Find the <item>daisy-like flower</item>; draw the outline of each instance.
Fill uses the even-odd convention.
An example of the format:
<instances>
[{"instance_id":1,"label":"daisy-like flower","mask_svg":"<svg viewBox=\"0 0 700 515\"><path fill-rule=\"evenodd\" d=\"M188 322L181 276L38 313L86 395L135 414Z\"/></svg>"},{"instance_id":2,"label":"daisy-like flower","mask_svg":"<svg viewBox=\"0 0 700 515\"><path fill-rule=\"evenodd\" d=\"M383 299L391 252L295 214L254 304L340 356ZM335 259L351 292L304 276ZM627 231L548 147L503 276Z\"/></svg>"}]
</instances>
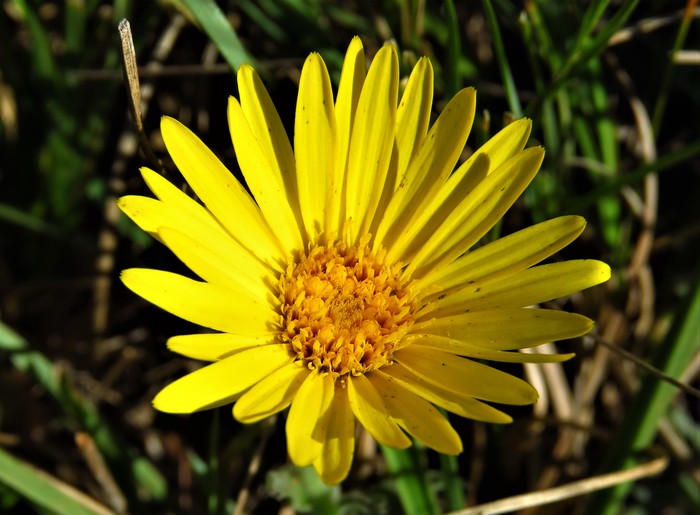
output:
<instances>
[{"instance_id":1,"label":"daisy-like flower","mask_svg":"<svg viewBox=\"0 0 700 515\"><path fill-rule=\"evenodd\" d=\"M592 322L581 315L529 307L605 282L611 274L607 264L588 259L533 266L570 243L582 232L586 221L576 216L561 217L530 227L483 246L475 246L526 188L539 169L545 151L539 147L524 149L532 125L528 119L512 122L455 169L470 131L475 111L475 91L469 87L456 94L430 128L434 76L428 58L418 60L399 99L398 57L393 46L383 46L367 71L363 46L357 37L349 45L335 99L324 62L316 52L308 57L301 72L294 130L294 151L267 92L253 69L243 65L237 75L240 99L230 98L228 110L229 127L238 162L252 196L196 136L173 118L162 118L161 132L173 161L202 203L195 201L152 170L142 169L144 180L157 199L129 195L118 200L120 208L142 228L170 248L201 280L152 269L128 269L121 276L128 288L168 312L217 332L176 336L167 343L173 352L212 363L166 386L154 399L155 408L164 412L189 413L233 403L233 417L248 424L290 408L286 421L288 452L296 466L313 465L325 483L339 483L351 468L357 421L379 442L399 449L411 446L412 438L441 453L456 454L463 450L459 436L436 406L463 417L494 423L508 423L512 418L487 403L523 405L535 402L538 393L522 380L481 363L485 360L508 362L548 362L566 360L571 354L542 355L516 352L546 342L577 337L591 330Z\"/></svg>"}]
</instances>

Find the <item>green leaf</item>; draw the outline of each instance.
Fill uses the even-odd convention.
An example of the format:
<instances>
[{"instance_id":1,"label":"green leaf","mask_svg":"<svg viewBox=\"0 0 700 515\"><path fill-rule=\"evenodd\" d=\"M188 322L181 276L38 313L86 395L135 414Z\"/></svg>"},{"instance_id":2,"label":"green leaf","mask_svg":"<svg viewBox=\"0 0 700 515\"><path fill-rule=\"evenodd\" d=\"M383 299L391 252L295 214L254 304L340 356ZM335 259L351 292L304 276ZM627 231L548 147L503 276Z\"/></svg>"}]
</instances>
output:
<instances>
[{"instance_id":1,"label":"green leaf","mask_svg":"<svg viewBox=\"0 0 700 515\"><path fill-rule=\"evenodd\" d=\"M335 515L338 511L338 505L342 494L339 486L332 486L324 484L318 476L313 467L305 467L301 468L291 465L271 471L267 474L267 486L270 494L280 500L288 500L292 508L298 513L310 513L322 515Z\"/></svg>"},{"instance_id":2,"label":"green leaf","mask_svg":"<svg viewBox=\"0 0 700 515\"><path fill-rule=\"evenodd\" d=\"M67 513L79 515L109 514L113 512L78 490L50 475L14 457L0 448L0 481L8 486L35 504L57 513Z\"/></svg>"},{"instance_id":3,"label":"green leaf","mask_svg":"<svg viewBox=\"0 0 700 515\"><path fill-rule=\"evenodd\" d=\"M243 64L254 64L254 60L247 51L223 12L213 0L180 0L183 5L187 7L203 30L214 43L234 72Z\"/></svg>"}]
</instances>

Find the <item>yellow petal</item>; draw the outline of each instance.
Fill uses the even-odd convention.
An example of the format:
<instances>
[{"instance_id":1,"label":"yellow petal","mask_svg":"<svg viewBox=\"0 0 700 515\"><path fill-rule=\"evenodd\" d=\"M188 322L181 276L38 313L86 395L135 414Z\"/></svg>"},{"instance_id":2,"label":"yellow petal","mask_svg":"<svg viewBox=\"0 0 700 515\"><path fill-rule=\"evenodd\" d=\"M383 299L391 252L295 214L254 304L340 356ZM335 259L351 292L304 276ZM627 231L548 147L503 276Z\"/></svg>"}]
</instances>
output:
<instances>
[{"instance_id":1,"label":"yellow petal","mask_svg":"<svg viewBox=\"0 0 700 515\"><path fill-rule=\"evenodd\" d=\"M227 333L212 333L206 334L177 335L168 339L167 346L171 351L194 359L210 361L217 361L229 355L253 348L278 342L278 336L272 333L259 336L249 336Z\"/></svg>"},{"instance_id":2,"label":"yellow petal","mask_svg":"<svg viewBox=\"0 0 700 515\"><path fill-rule=\"evenodd\" d=\"M506 404L522 405L534 403L538 396L534 388L523 380L474 361L432 348L415 345L411 345L400 350L394 354L396 361L403 365L414 374L442 389L460 394L474 397L478 399Z\"/></svg>"},{"instance_id":3,"label":"yellow petal","mask_svg":"<svg viewBox=\"0 0 700 515\"><path fill-rule=\"evenodd\" d=\"M325 436L321 453L313 462L314 467L321 478L327 484L339 484L348 474L352 463L354 452L354 443L355 421L349 404L347 388L337 387L332 401L324 416L328 418Z\"/></svg>"},{"instance_id":4,"label":"yellow petal","mask_svg":"<svg viewBox=\"0 0 700 515\"><path fill-rule=\"evenodd\" d=\"M207 207L234 238L240 243L253 250L266 264L280 271L286 266L287 250L283 248L261 215L259 208L242 186L207 147L186 127L172 118L162 117L161 130L167 149L176 165L187 181Z\"/></svg>"},{"instance_id":5,"label":"yellow petal","mask_svg":"<svg viewBox=\"0 0 700 515\"><path fill-rule=\"evenodd\" d=\"M252 385L293 360L293 356L289 350L289 345L268 345L244 351L202 368L179 379L164 388L153 400L154 408L169 413L190 413L223 405L233 401Z\"/></svg>"},{"instance_id":6,"label":"yellow petal","mask_svg":"<svg viewBox=\"0 0 700 515\"><path fill-rule=\"evenodd\" d=\"M236 419L244 423L253 423L268 417L288 407L297 393L301 385L311 372L298 361L290 363L274 372L260 381L242 395L233 408L233 414Z\"/></svg>"},{"instance_id":7,"label":"yellow petal","mask_svg":"<svg viewBox=\"0 0 700 515\"><path fill-rule=\"evenodd\" d=\"M122 271L121 278L124 284L135 293L164 310L193 323L219 331L252 336L264 334L274 331L278 316L269 304L246 294L242 291L235 291L221 286L193 280L183 276L165 271L146 269L130 269Z\"/></svg>"},{"instance_id":8,"label":"yellow petal","mask_svg":"<svg viewBox=\"0 0 700 515\"><path fill-rule=\"evenodd\" d=\"M469 253L444 266L429 270L425 276L416 280L415 289L423 289L436 284L443 291L473 281L502 277L525 269L556 253L577 238L584 229L586 222L581 216L562 216L527 228L501 238Z\"/></svg>"},{"instance_id":9,"label":"yellow petal","mask_svg":"<svg viewBox=\"0 0 700 515\"><path fill-rule=\"evenodd\" d=\"M256 297L262 302L266 302L271 306L277 306L279 302L271 289L265 284L273 284L274 279L261 263L252 256L239 247L229 238L229 244L224 246L216 246L214 242L195 235L189 236L176 229L168 227L161 227L158 232L160 238L168 248L173 251L184 264L207 282L220 285L230 289L234 292L244 290L247 295ZM231 250L241 250L237 253L232 253ZM215 241L227 238L223 236Z\"/></svg>"},{"instance_id":10,"label":"yellow petal","mask_svg":"<svg viewBox=\"0 0 700 515\"><path fill-rule=\"evenodd\" d=\"M415 241L415 245L422 245L427 239L435 228L439 227L448 216L460 206L466 196L486 177L501 166L506 161L522 150L528 138L531 127L531 121L523 118L508 125L475 152L455 171L432 197L427 198L427 202L417 214L413 224L417 227L427 228L421 234L421 238Z\"/></svg>"},{"instance_id":11,"label":"yellow petal","mask_svg":"<svg viewBox=\"0 0 700 515\"><path fill-rule=\"evenodd\" d=\"M270 269L237 242L202 208L198 206L208 218L189 216L189 212L175 204L138 196L126 196L118 200L118 206L144 230L167 245L184 261L183 253L192 252L172 240L166 243L159 234L159 230L175 228L183 237L197 241L200 247L204 246L210 249L216 249L215 255L226 255L236 273L237 280L250 291L260 291L263 284L275 284L276 280Z\"/></svg>"},{"instance_id":12,"label":"yellow petal","mask_svg":"<svg viewBox=\"0 0 700 515\"><path fill-rule=\"evenodd\" d=\"M334 395L334 383L329 374L322 375L313 370L302 384L292 402L286 425L286 431L288 450L291 459L295 465L300 466L310 465L321 453L326 432L328 419L323 417L331 403Z\"/></svg>"},{"instance_id":13,"label":"yellow petal","mask_svg":"<svg viewBox=\"0 0 700 515\"><path fill-rule=\"evenodd\" d=\"M436 410L430 403L406 388L391 377L378 370L368 375L369 380L381 396L389 414L401 427L415 438L427 446L439 452L452 455L459 454L462 450L462 444L459 436L445 417Z\"/></svg>"},{"instance_id":14,"label":"yellow petal","mask_svg":"<svg viewBox=\"0 0 700 515\"><path fill-rule=\"evenodd\" d=\"M276 228L275 233L284 247L291 250L299 250L304 248L304 244L297 219L298 213L296 190L288 190L281 169L281 164L276 161L272 155L266 155L252 132L240 105L235 98L230 96L228 106L228 119L231 136L239 165L249 187L268 224L272 227Z\"/></svg>"},{"instance_id":15,"label":"yellow petal","mask_svg":"<svg viewBox=\"0 0 700 515\"><path fill-rule=\"evenodd\" d=\"M379 394L368 379L363 375L349 377L348 392L350 406L355 416L374 439L383 444L396 448L408 448L412 443L388 414Z\"/></svg>"},{"instance_id":16,"label":"yellow petal","mask_svg":"<svg viewBox=\"0 0 700 515\"><path fill-rule=\"evenodd\" d=\"M323 59L316 53L311 53L307 59L302 70L296 108L294 141L300 208L308 238L313 241L321 233L337 233L338 227L337 220L332 219L332 215L339 209L328 204L337 198L332 194L333 189L343 185L332 183L334 178L336 134L335 117L330 79Z\"/></svg>"},{"instance_id":17,"label":"yellow petal","mask_svg":"<svg viewBox=\"0 0 700 515\"><path fill-rule=\"evenodd\" d=\"M523 307L560 298L607 281L610 277L610 267L605 263L594 260L572 260L562 262L536 266L507 277L500 279L467 285L435 302L435 309L430 312L430 317L440 317L468 311L492 310L498 308L512 308Z\"/></svg>"},{"instance_id":18,"label":"yellow petal","mask_svg":"<svg viewBox=\"0 0 700 515\"><path fill-rule=\"evenodd\" d=\"M352 220L348 235L349 243L355 244L361 236L367 233L374 217L384 187L394 142L398 80L398 60L394 46L385 45L376 55L371 65L359 99L350 142L347 175L346 214L348 219Z\"/></svg>"},{"instance_id":19,"label":"yellow petal","mask_svg":"<svg viewBox=\"0 0 700 515\"><path fill-rule=\"evenodd\" d=\"M390 366L382 367L382 372L409 390L432 403L460 416L489 423L512 423L512 417L488 405L473 398L439 388L412 373L405 367L399 363L395 363Z\"/></svg>"},{"instance_id":20,"label":"yellow petal","mask_svg":"<svg viewBox=\"0 0 700 515\"><path fill-rule=\"evenodd\" d=\"M400 181L379 225L375 242L375 252L381 243L387 250L388 259L394 262L403 260L407 249L420 231L421 227L413 223L422 211L425 204L429 203L454 168L463 149L470 131L475 111L476 97L473 87L462 90L452 98L428 133L417 154L408 166L405 176Z\"/></svg>"},{"instance_id":21,"label":"yellow petal","mask_svg":"<svg viewBox=\"0 0 700 515\"><path fill-rule=\"evenodd\" d=\"M462 356L476 359L515 363L542 363L561 362L572 358L575 354L571 353L565 354L539 354L499 351L476 345L452 338L427 334L428 335L415 335L419 337L411 340L411 345L423 346Z\"/></svg>"},{"instance_id":22,"label":"yellow petal","mask_svg":"<svg viewBox=\"0 0 700 515\"><path fill-rule=\"evenodd\" d=\"M164 226L177 227L182 231L191 234L200 234L207 238L212 238L224 236L230 238L216 220L202 207L191 201L197 208L190 209L174 203L164 202L148 197L131 195L122 197L117 200L117 206L133 221L142 229L157 239L159 239L157 232L159 228ZM199 210L200 217L194 214Z\"/></svg>"},{"instance_id":23,"label":"yellow petal","mask_svg":"<svg viewBox=\"0 0 700 515\"><path fill-rule=\"evenodd\" d=\"M533 147L518 154L504 164L478 184L472 192L468 194L460 204L439 226L435 227L429 224L421 229L422 235L419 240L427 239L426 243L421 246L405 271L406 276L414 274L419 277L432 268L445 265L467 250L485 234L503 215L529 184L536 174L544 156L542 147Z\"/></svg>"},{"instance_id":24,"label":"yellow petal","mask_svg":"<svg viewBox=\"0 0 700 515\"><path fill-rule=\"evenodd\" d=\"M271 166L271 171L278 174L277 181L283 183L285 191L290 194L290 200L293 200L296 189L296 180L294 156L290 142L278 113L261 79L252 67L244 64L239 69L237 75L237 81L240 98L240 104L250 129L260 148Z\"/></svg>"},{"instance_id":25,"label":"yellow petal","mask_svg":"<svg viewBox=\"0 0 700 515\"><path fill-rule=\"evenodd\" d=\"M335 106L337 135L336 163L333 169L334 177L333 182L335 186L331 192L334 198L330 205L331 211L331 219L336 221L339 233L342 234L342 225L345 220L345 180L349 146L355 115L366 73L365 55L360 38L355 36L351 41L346 53L342 68Z\"/></svg>"},{"instance_id":26,"label":"yellow petal","mask_svg":"<svg viewBox=\"0 0 700 515\"><path fill-rule=\"evenodd\" d=\"M397 186L401 183L406 173L409 164L418 152L426 134L430 118L433 96L433 69L430 60L426 57L422 57L417 62L410 75L397 109L396 128L396 139L398 155L397 176Z\"/></svg>"},{"instance_id":27,"label":"yellow petal","mask_svg":"<svg viewBox=\"0 0 700 515\"><path fill-rule=\"evenodd\" d=\"M140 171L145 183L157 198L178 212L178 218L193 218L204 224L212 224L216 225L216 229L223 233L223 231L218 222L204 207L186 194L158 173L154 171L144 167ZM170 225L175 227L179 227L180 223L178 219L178 223L162 224L160 225Z\"/></svg>"},{"instance_id":28,"label":"yellow petal","mask_svg":"<svg viewBox=\"0 0 700 515\"><path fill-rule=\"evenodd\" d=\"M574 338L588 333L593 327L593 321L581 315L554 310L513 308L491 310L462 313L431 319L414 325L411 331L417 335L425 334L441 336L463 341L468 344L480 347L486 350L508 350L528 348L554 341Z\"/></svg>"},{"instance_id":29,"label":"yellow petal","mask_svg":"<svg viewBox=\"0 0 700 515\"><path fill-rule=\"evenodd\" d=\"M488 157L489 167L489 173L491 173L519 152L523 150L531 132L532 124L531 120L524 118L512 122L505 127L479 148L475 153L484 155ZM471 173L466 161L449 179L460 182L462 176Z\"/></svg>"},{"instance_id":30,"label":"yellow petal","mask_svg":"<svg viewBox=\"0 0 700 515\"><path fill-rule=\"evenodd\" d=\"M532 126L531 120L524 118L512 122L505 127L480 147L453 173L435 198L436 203L441 204L445 202L450 195L463 196L474 188L480 180L487 176L524 149L530 134Z\"/></svg>"}]
</instances>

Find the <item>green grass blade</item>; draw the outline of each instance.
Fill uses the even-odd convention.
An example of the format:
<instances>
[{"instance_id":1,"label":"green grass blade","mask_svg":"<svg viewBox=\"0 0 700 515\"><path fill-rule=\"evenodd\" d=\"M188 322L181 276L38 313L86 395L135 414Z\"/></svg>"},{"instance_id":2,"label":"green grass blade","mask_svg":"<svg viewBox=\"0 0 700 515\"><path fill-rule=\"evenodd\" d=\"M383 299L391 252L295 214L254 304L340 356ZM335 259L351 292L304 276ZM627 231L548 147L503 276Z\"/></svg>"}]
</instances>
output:
<instances>
[{"instance_id":1,"label":"green grass blade","mask_svg":"<svg viewBox=\"0 0 700 515\"><path fill-rule=\"evenodd\" d=\"M22 211L12 206L6 204L0 203L0 220L13 224L33 232L50 236L57 238L63 238L66 236L61 229L38 218Z\"/></svg>"},{"instance_id":2,"label":"green grass blade","mask_svg":"<svg viewBox=\"0 0 700 515\"><path fill-rule=\"evenodd\" d=\"M673 72L675 65L673 57L683 46L686 40L689 28L691 23L694 18L692 6L697 2L688 1L671 53L664 71L660 89L653 112L652 119L652 125L654 133L654 137L658 137L661 124L668 100Z\"/></svg>"},{"instance_id":3,"label":"green grass blade","mask_svg":"<svg viewBox=\"0 0 700 515\"><path fill-rule=\"evenodd\" d=\"M90 497L52 476L14 457L0 448L0 482L8 486L35 504L53 512L80 515L111 514L111 511Z\"/></svg>"},{"instance_id":4,"label":"green grass blade","mask_svg":"<svg viewBox=\"0 0 700 515\"><path fill-rule=\"evenodd\" d=\"M518 95L513 76L506 53L497 18L491 0L482 0L482 2L493 41L494 50L510 110L516 119L522 117L523 112Z\"/></svg>"},{"instance_id":5,"label":"green grass blade","mask_svg":"<svg viewBox=\"0 0 700 515\"><path fill-rule=\"evenodd\" d=\"M636 463L636 454L647 450L656 436L659 420L665 416L671 402L677 393L676 388L654 376L646 376L628 412L623 424L609 448L609 452L603 464L604 471L610 471L629 468ZM656 355L652 361L652 365L673 378L678 378L691 361L698 348L700 331L700 266L696 271L693 285L683 306L677 311L675 320L666 338L659 347ZM588 514L612 515L620 512L621 506L632 485L627 483L611 489L601 491L591 497L588 507Z\"/></svg>"},{"instance_id":6,"label":"green grass blade","mask_svg":"<svg viewBox=\"0 0 700 515\"><path fill-rule=\"evenodd\" d=\"M398 494L406 515L429 515L439 513L437 502L433 493L426 481L422 466L419 462L418 451L415 446L404 450L396 449L382 445L382 453L387 464L388 470L393 479Z\"/></svg>"},{"instance_id":7,"label":"green grass blade","mask_svg":"<svg viewBox=\"0 0 700 515\"><path fill-rule=\"evenodd\" d=\"M234 72L243 64L254 64L254 60L245 48L231 25L222 11L213 0L180 0L191 12L196 20L221 53Z\"/></svg>"},{"instance_id":8,"label":"green grass blade","mask_svg":"<svg viewBox=\"0 0 700 515\"><path fill-rule=\"evenodd\" d=\"M581 20L580 28L574 45L574 49L579 49L586 42L593 31L598 25L602 17L610 2L610 0L598 0L593 2L592 2Z\"/></svg>"},{"instance_id":9,"label":"green grass blade","mask_svg":"<svg viewBox=\"0 0 700 515\"><path fill-rule=\"evenodd\" d=\"M279 42L285 41L287 35L283 27L282 27L256 4L258 3L248 0L241 0L239 3L241 10L247 14L253 22L255 22L266 34L270 39Z\"/></svg>"},{"instance_id":10,"label":"green grass blade","mask_svg":"<svg viewBox=\"0 0 700 515\"><path fill-rule=\"evenodd\" d=\"M38 76L45 80L60 81L60 74L54 58L49 37L37 14L27 4L25 0L13 0L14 4L21 16L22 21L27 25L32 42L32 50L31 54L33 62L34 69Z\"/></svg>"},{"instance_id":11,"label":"green grass blade","mask_svg":"<svg viewBox=\"0 0 700 515\"><path fill-rule=\"evenodd\" d=\"M84 41L86 22L86 6L84 2L67 1L65 9L65 34L66 50L70 55L74 56L79 53L84 49Z\"/></svg>"},{"instance_id":12,"label":"green grass blade","mask_svg":"<svg viewBox=\"0 0 700 515\"><path fill-rule=\"evenodd\" d=\"M445 494L448 511L456 511L464 508L466 504L462 481L459 472L458 460L456 456L440 454L440 467L442 476L442 480L445 488Z\"/></svg>"},{"instance_id":13,"label":"green grass blade","mask_svg":"<svg viewBox=\"0 0 700 515\"><path fill-rule=\"evenodd\" d=\"M525 43L525 49L527 53L529 67L533 78L535 89L538 93L542 93L545 89L545 81L544 76L537 52L540 47L535 38L535 22L532 16L524 12L520 17L519 22L523 39ZM554 156L558 156L560 147L560 138L561 132L558 125L554 106L550 99L545 99L542 105L542 109L539 115L539 122L542 127L545 147L549 153Z\"/></svg>"},{"instance_id":14,"label":"green grass blade","mask_svg":"<svg viewBox=\"0 0 700 515\"><path fill-rule=\"evenodd\" d=\"M609 92L602 81L602 70L599 60L591 59L586 65L591 76L590 85L590 94L597 137L601 160L607 169L616 173L619 167L618 146L618 139L616 133L616 125L610 116ZM613 248L618 246L621 236L621 227L620 223L621 209L616 195L601 196L598 202L598 211L601 218L603 235L607 243Z\"/></svg>"},{"instance_id":15,"label":"green grass blade","mask_svg":"<svg viewBox=\"0 0 700 515\"><path fill-rule=\"evenodd\" d=\"M610 38L623 26L638 4L640 0L626 0L608 22L604 25L596 36L585 41L581 48L571 54L552 80L545 91L529 103L524 112L529 116L538 112L543 101L549 96L560 89L576 70L581 66L604 51Z\"/></svg>"}]
</instances>

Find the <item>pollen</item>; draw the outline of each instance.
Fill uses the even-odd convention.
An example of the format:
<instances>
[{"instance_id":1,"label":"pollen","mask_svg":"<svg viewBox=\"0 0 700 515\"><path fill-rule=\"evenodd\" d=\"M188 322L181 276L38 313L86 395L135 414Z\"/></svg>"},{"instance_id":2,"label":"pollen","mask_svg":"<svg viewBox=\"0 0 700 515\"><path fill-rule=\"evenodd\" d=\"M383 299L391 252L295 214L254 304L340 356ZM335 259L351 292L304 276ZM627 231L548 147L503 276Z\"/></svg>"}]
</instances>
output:
<instances>
[{"instance_id":1,"label":"pollen","mask_svg":"<svg viewBox=\"0 0 700 515\"><path fill-rule=\"evenodd\" d=\"M310 369L333 375L333 379L343 381L348 374L361 375L392 363L392 354L397 344L413 324L417 303L399 278L400 266L384 265L384 252L374 256L364 243L350 247L338 241L324 245L313 246L288 266L279 283L279 292L283 316L282 341L290 345L298 360Z\"/></svg>"}]
</instances>

